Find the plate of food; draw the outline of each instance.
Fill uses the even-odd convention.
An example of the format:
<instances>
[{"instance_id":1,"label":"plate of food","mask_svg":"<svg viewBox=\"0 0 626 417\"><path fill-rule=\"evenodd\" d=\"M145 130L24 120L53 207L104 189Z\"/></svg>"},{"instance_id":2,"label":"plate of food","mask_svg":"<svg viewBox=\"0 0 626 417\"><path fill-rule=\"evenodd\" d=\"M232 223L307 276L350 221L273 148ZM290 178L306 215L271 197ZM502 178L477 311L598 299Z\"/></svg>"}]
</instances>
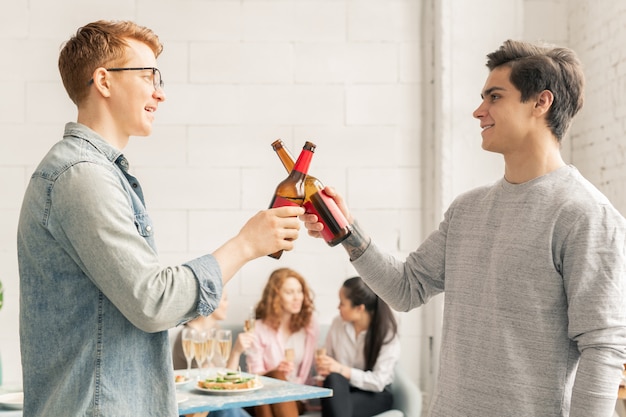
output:
<instances>
[{"instance_id":1,"label":"plate of food","mask_svg":"<svg viewBox=\"0 0 626 417\"><path fill-rule=\"evenodd\" d=\"M13 393L9 393L0 395L0 408L20 410L23 408L23 392L15 392Z\"/></svg>"},{"instance_id":2,"label":"plate of food","mask_svg":"<svg viewBox=\"0 0 626 417\"><path fill-rule=\"evenodd\" d=\"M226 374L218 373L216 377L198 381L196 388L197 389L203 392L215 394L237 394L254 391L261 389L263 385L256 375L243 376L240 372L227 372Z\"/></svg>"},{"instance_id":3,"label":"plate of food","mask_svg":"<svg viewBox=\"0 0 626 417\"><path fill-rule=\"evenodd\" d=\"M178 386L186 384L190 381L190 378L189 378L182 374L175 374L175 385Z\"/></svg>"}]
</instances>

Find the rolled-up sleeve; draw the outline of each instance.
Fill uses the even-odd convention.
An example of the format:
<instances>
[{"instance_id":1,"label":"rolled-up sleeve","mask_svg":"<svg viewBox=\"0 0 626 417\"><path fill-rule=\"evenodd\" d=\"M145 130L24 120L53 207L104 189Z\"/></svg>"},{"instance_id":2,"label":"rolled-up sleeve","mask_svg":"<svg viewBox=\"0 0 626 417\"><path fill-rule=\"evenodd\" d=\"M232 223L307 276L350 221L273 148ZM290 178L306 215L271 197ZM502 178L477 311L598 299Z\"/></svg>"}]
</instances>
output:
<instances>
[{"instance_id":1,"label":"rolled-up sleeve","mask_svg":"<svg viewBox=\"0 0 626 417\"><path fill-rule=\"evenodd\" d=\"M215 258L211 255L205 255L184 264L191 269L198 280L199 286L199 298L196 311L199 315L207 316L213 312L217 307L223 290L222 285L221 270Z\"/></svg>"}]
</instances>

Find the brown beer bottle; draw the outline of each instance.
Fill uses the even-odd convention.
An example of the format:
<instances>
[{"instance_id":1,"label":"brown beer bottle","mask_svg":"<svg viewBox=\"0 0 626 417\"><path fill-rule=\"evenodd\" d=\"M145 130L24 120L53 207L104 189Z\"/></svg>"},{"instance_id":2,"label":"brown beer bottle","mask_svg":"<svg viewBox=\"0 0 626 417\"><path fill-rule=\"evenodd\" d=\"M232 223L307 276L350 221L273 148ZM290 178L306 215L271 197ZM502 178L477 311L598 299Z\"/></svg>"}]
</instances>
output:
<instances>
[{"instance_id":1,"label":"brown beer bottle","mask_svg":"<svg viewBox=\"0 0 626 417\"><path fill-rule=\"evenodd\" d=\"M292 167L287 178L278 184L273 198L269 208L287 206L302 206L305 198L305 182L315 146L312 142L306 142L295 164L292 163ZM269 255L274 258L279 259L283 252L282 250Z\"/></svg>"},{"instance_id":2,"label":"brown beer bottle","mask_svg":"<svg viewBox=\"0 0 626 417\"><path fill-rule=\"evenodd\" d=\"M324 239L330 246L334 246L338 244L348 237L351 233L352 229L347 220L332 198L326 195L323 190L324 186L322 182L311 175L307 175L305 181L305 198L303 204L307 213L316 214L319 220L324 226L321 234ZM293 158L281 139L272 142L272 147L279 157L285 168L288 172L292 170L294 165ZM313 152L315 148L313 144Z\"/></svg>"}]
</instances>

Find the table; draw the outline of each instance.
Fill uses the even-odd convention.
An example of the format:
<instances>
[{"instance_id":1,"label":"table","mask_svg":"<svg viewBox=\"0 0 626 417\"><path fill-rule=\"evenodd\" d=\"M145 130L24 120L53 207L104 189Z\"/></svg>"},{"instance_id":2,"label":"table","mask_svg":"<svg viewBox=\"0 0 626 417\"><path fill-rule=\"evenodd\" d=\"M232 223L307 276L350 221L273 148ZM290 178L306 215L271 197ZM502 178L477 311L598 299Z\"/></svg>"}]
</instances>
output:
<instances>
[{"instance_id":1,"label":"table","mask_svg":"<svg viewBox=\"0 0 626 417\"><path fill-rule=\"evenodd\" d=\"M179 402L179 414L186 414L232 408L239 408L257 405L268 404L297 400L329 397L334 394L331 389L305 385L297 384L266 377L259 377L263 388L253 391L235 394L216 394L208 393L195 389L195 385L198 369L191 369L191 382L177 387L177 397L183 401ZM22 417L22 412L18 410L5 410L0 407L0 417Z\"/></svg>"},{"instance_id":2,"label":"table","mask_svg":"<svg viewBox=\"0 0 626 417\"><path fill-rule=\"evenodd\" d=\"M185 385L181 386L177 389L177 395L186 399L179 403L179 414L189 414L198 412L232 408L239 408L258 405L317 398L329 397L334 394L331 389L292 383L266 377L259 377L264 388L253 391L241 393L223 394L208 393L195 389L195 379L197 375L197 370L192 370L191 377L192 381Z\"/></svg>"}]
</instances>

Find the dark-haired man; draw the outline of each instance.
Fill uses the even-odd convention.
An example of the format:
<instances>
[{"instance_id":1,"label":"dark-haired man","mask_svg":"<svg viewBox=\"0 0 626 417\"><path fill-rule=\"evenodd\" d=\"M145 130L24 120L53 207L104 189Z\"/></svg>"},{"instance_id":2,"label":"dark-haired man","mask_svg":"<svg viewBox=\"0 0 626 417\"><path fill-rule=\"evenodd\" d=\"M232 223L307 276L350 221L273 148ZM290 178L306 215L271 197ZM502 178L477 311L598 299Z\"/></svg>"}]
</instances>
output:
<instances>
[{"instance_id":1,"label":"dark-haired man","mask_svg":"<svg viewBox=\"0 0 626 417\"><path fill-rule=\"evenodd\" d=\"M563 417L612 417L619 383L626 356L626 221L607 199L572 166L565 163L560 155L560 143L583 102L584 79L580 63L572 50L509 40L488 56L489 74L481 93L482 102L472 115L480 122L483 149L504 155L504 177L493 184L466 192L453 201L440 225L404 262L382 252L359 227L343 243L355 268L372 289L397 310L407 311L426 303L432 296L445 291L445 302L439 378L432 399L430 417L558 416ZM310 234L316 237L323 226L313 214L302 215ZM342 197L328 188L349 220L353 219Z\"/></svg>"}]
</instances>

